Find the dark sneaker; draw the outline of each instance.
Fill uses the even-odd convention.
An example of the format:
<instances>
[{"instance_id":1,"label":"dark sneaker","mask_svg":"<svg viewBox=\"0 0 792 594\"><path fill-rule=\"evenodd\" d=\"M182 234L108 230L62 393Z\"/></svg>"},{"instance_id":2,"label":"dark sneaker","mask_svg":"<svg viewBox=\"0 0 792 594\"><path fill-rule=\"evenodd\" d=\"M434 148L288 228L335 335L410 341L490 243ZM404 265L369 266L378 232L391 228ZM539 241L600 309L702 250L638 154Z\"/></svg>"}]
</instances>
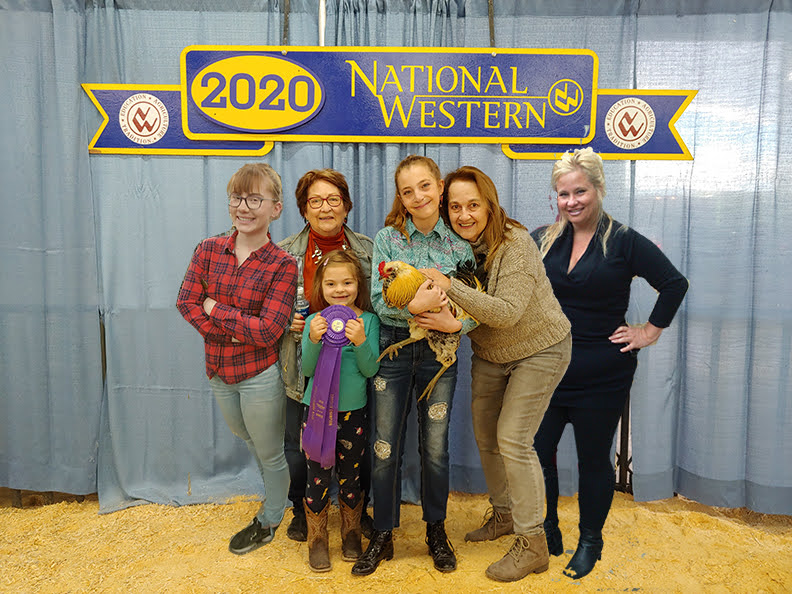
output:
<instances>
[{"instance_id":1,"label":"dark sneaker","mask_svg":"<svg viewBox=\"0 0 792 594\"><path fill-rule=\"evenodd\" d=\"M267 527L262 527L257 518L254 518L251 524L236 534L231 540L229 546L229 551L235 554L241 555L252 551L272 541L274 537L275 528Z\"/></svg>"},{"instance_id":2,"label":"dark sneaker","mask_svg":"<svg viewBox=\"0 0 792 594\"><path fill-rule=\"evenodd\" d=\"M287 529L287 537L292 540L300 542L307 542L307 522L305 512L303 509L299 509L296 505L294 508L294 515Z\"/></svg>"},{"instance_id":3,"label":"dark sneaker","mask_svg":"<svg viewBox=\"0 0 792 594\"><path fill-rule=\"evenodd\" d=\"M450 572L455 570L457 563L453 547L447 537L444 527L444 521L427 523L426 537L426 541L436 569L442 572Z\"/></svg>"}]
</instances>

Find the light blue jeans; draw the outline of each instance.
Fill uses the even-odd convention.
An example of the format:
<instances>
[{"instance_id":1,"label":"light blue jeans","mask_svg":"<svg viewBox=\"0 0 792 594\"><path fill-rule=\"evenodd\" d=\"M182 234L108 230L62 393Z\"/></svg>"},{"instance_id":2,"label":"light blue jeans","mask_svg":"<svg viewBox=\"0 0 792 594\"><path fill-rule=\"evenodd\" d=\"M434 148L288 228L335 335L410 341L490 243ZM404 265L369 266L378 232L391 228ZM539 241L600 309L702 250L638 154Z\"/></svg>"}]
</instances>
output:
<instances>
[{"instance_id":1,"label":"light blue jeans","mask_svg":"<svg viewBox=\"0 0 792 594\"><path fill-rule=\"evenodd\" d=\"M284 451L285 408L286 398L277 362L258 375L235 384L227 384L216 375L209 379L216 401L228 425L234 434L244 440L258 465L265 489L265 500L256 515L263 526L278 527L283 517L286 505L289 482L289 476Z\"/></svg>"}]
</instances>

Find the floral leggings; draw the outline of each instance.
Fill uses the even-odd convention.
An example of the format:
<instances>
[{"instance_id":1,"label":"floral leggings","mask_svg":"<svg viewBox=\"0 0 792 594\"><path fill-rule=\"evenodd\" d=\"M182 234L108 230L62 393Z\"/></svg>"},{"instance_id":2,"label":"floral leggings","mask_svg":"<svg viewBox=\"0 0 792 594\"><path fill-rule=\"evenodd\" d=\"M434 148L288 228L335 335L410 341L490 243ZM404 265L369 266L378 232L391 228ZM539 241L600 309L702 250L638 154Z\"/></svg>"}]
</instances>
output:
<instances>
[{"instance_id":1,"label":"floral leggings","mask_svg":"<svg viewBox=\"0 0 792 594\"><path fill-rule=\"evenodd\" d=\"M360 466L368 444L367 422L365 408L351 411L339 411L336 444L336 456L335 469L339 485L339 497L347 506L355 508L362 497L360 482ZM305 500L312 513L320 513L328 503L333 468L322 468L319 462L307 459L307 480ZM306 407L306 415L303 421L303 429L307 418L308 407Z\"/></svg>"}]
</instances>

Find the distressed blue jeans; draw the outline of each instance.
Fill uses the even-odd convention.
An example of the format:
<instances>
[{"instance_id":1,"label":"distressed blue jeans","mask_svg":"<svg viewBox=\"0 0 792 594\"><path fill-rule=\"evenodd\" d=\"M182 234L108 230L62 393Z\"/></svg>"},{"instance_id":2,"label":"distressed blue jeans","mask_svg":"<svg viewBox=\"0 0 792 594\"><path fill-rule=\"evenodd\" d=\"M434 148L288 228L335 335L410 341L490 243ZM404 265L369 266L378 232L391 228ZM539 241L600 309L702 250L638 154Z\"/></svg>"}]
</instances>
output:
<instances>
[{"instance_id":1,"label":"distressed blue jeans","mask_svg":"<svg viewBox=\"0 0 792 594\"><path fill-rule=\"evenodd\" d=\"M234 434L244 440L257 463L265 487L265 499L256 516L263 526L277 527L282 520L286 506L289 477L284 451L284 437L286 397L277 362L254 377L232 384L227 384L216 375L209 379L216 401L228 425Z\"/></svg>"},{"instance_id":2,"label":"distressed blue jeans","mask_svg":"<svg viewBox=\"0 0 792 594\"><path fill-rule=\"evenodd\" d=\"M399 526L401 497L402 463L407 422L414 401L441 368L426 341L422 340L406 346L391 360L387 356L382 360L379 371L373 380L375 418L372 481L374 497L374 525L377 530L384 531ZM424 522L445 521L449 486L448 432L453 394L456 385L457 367L456 362L444 372L428 398L416 403L421 471L421 500ZM409 330L382 324L380 332L380 351L408 337Z\"/></svg>"}]
</instances>

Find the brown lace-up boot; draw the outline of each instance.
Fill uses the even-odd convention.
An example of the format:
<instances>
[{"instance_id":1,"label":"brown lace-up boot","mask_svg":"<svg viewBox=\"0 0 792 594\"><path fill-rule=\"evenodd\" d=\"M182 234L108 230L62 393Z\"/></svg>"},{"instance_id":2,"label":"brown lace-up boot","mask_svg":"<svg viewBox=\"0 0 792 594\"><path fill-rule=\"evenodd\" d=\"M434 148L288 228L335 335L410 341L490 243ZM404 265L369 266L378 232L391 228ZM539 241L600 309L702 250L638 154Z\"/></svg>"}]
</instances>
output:
<instances>
[{"instance_id":1,"label":"brown lace-up boot","mask_svg":"<svg viewBox=\"0 0 792 594\"><path fill-rule=\"evenodd\" d=\"M361 536L361 518L363 506L363 499L362 497L355 508L349 507L339 496L339 501L341 524L342 552L342 557L344 561L355 561L362 555Z\"/></svg>"},{"instance_id":2,"label":"brown lace-up boot","mask_svg":"<svg viewBox=\"0 0 792 594\"><path fill-rule=\"evenodd\" d=\"M465 541L474 542L478 542L490 540L495 540L504 535L513 534L513 521L511 512L499 512L491 506L484 515L484 522L481 527L466 534Z\"/></svg>"},{"instance_id":3,"label":"brown lace-up boot","mask_svg":"<svg viewBox=\"0 0 792 594\"><path fill-rule=\"evenodd\" d=\"M325 572L331 570L331 565L329 556L328 533L327 529L329 502L318 514L313 512L304 501L304 506L306 514L307 526L307 542L309 553L309 565L312 570L316 572Z\"/></svg>"},{"instance_id":4,"label":"brown lace-up boot","mask_svg":"<svg viewBox=\"0 0 792 594\"><path fill-rule=\"evenodd\" d=\"M533 536L517 535L511 548L502 559L489 566L486 571L486 575L493 580L505 582L517 581L532 573L540 573L546 571L549 566L549 555L545 533Z\"/></svg>"}]
</instances>

